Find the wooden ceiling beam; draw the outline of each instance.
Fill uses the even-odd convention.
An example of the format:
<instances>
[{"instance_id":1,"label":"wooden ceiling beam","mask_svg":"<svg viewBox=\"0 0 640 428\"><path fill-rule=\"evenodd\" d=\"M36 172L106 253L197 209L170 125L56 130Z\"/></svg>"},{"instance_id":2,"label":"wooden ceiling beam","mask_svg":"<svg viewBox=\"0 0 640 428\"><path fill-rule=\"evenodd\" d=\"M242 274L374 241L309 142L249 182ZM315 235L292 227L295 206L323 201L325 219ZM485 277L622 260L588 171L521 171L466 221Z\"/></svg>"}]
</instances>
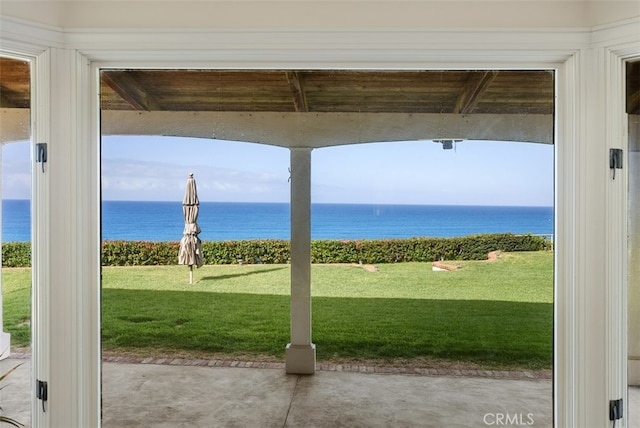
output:
<instances>
[{"instance_id":1,"label":"wooden ceiling beam","mask_svg":"<svg viewBox=\"0 0 640 428\"><path fill-rule=\"evenodd\" d=\"M289 86L292 92L294 106L296 112L309 112L307 103L304 89L301 76L298 72L292 71L287 71L286 76Z\"/></svg>"},{"instance_id":2,"label":"wooden ceiling beam","mask_svg":"<svg viewBox=\"0 0 640 428\"><path fill-rule=\"evenodd\" d=\"M112 72L102 72L102 81L108 86L124 100L135 110L156 111L163 110L160 104L156 103L149 95L147 91L133 78L125 71L116 71Z\"/></svg>"},{"instance_id":3,"label":"wooden ceiling beam","mask_svg":"<svg viewBox=\"0 0 640 428\"><path fill-rule=\"evenodd\" d=\"M483 95L497 76L499 71L486 71L484 72L471 72L463 90L458 97L453 112L455 114L468 114L472 112L481 99Z\"/></svg>"}]
</instances>

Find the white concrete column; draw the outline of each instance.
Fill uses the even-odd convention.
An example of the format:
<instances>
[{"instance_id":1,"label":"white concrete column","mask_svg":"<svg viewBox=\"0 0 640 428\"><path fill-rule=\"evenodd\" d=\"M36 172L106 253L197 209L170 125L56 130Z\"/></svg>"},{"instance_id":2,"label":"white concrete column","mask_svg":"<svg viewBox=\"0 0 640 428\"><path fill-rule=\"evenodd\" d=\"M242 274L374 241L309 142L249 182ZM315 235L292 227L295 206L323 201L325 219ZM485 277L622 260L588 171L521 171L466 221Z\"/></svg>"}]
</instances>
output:
<instances>
[{"instance_id":1,"label":"white concrete column","mask_svg":"<svg viewBox=\"0 0 640 428\"><path fill-rule=\"evenodd\" d=\"M7 358L10 354L10 334L4 331L3 318L3 306L2 283L2 275L1 271L2 263L2 250L1 252L2 244L2 204L0 203L0 360ZM0 202L2 201L2 152L3 143L0 143Z\"/></svg>"},{"instance_id":2,"label":"white concrete column","mask_svg":"<svg viewBox=\"0 0 640 428\"><path fill-rule=\"evenodd\" d=\"M311 174L311 148L291 148L291 300L290 308L291 314L291 342L287 345L285 359L287 373L302 374L313 374L315 370L315 363L316 359L315 346L311 341L311 229L310 225L311 211Z\"/></svg>"}]
</instances>

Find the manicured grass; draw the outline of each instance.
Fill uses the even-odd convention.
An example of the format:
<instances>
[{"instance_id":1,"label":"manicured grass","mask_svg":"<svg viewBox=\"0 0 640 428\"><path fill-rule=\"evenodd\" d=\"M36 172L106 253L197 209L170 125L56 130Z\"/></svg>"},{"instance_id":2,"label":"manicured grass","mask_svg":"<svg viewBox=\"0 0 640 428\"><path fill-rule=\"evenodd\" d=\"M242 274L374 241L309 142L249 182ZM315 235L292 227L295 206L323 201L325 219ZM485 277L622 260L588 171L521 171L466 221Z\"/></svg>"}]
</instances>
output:
<instances>
[{"instance_id":1,"label":"manicured grass","mask_svg":"<svg viewBox=\"0 0 640 428\"><path fill-rule=\"evenodd\" d=\"M339 265L314 265L312 269L313 321L313 340L317 347L318 359L386 360L420 358L475 363L485 367L517 367L535 369L549 369L552 359L553 292L553 256L551 252L503 254L496 262L462 262L462 269L450 272L434 272L428 263L381 264L377 273L359 267ZM196 284L188 285L188 269L183 266L137 267L111 267L103 269L103 346L105 350L141 350L146 353L179 350L283 358L285 345L289 340L289 265L235 265L231 266L206 266L194 272ZM28 336L28 312L29 270L4 269L5 321L15 343Z\"/></svg>"},{"instance_id":2,"label":"manicured grass","mask_svg":"<svg viewBox=\"0 0 640 428\"><path fill-rule=\"evenodd\" d=\"M3 318L5 330L11 334L11 342L12 346L20 346L24 347L29 346L30 342L31 294L31 272L30 268L2 268Z\"/></svg>"}]
</instances>

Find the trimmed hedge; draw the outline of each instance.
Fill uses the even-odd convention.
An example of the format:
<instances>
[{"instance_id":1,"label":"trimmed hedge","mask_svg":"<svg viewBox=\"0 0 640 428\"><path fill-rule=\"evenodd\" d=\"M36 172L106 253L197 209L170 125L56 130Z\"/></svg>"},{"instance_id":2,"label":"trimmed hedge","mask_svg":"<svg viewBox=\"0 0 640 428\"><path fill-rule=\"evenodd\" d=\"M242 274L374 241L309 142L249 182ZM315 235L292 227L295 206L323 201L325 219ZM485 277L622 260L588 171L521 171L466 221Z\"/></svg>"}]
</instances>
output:
<instances>
[{"instance_id":1,"label":"trimmed hedge","mask_svg":"<svg viewBox=\"0 0 640 428\"><path fill-rule=\"evenodd\" d=\"M177 264L179 245L178 241L163 242L141 241L127 241L119 240L117 241L103 241L101 259L103 266L128 266L151 265L162 265Z\"/></svg>"},{"instance_id":2,"label":"trimmed hedge","mask_svg":"<svg viewBox=\"0 0 640 428\"><path fill-rule=\"evenodd\" d=\"M31 246L30 242L11 242L2 244L2 267L27 267L31 265Z\"/></svg>"},{"instance_id":3,"label":"trimmed hedge","mask_svg":"<svg viewBox=\"0 0 640 428\"><path fill-rule=\"evenodd\" d=\"M288 240L242 240L238 241L205 241L202 245L203 257L205 264L232 264L239 263L239 259L244 263L251 264L255 263L276 264L288 263L290 260L290 244Z\"/></svg>"},{"instance_id":4,"label":"trimmed hedge","mask_svg":"<svg viewBox=\"0 0 640 428\"><path fill-rule=\"evenodd\" d=\"M356 263L360 262L368 264L408 262L431 262L439 260L486 260L489 252L499 250L507 252L526 251L537 251L551 248L551 244L542 237L530 235L496 234L490 234L451 238L423 238L372 240L342 241L312 241L312 263Z\"/></svg>"},{"instance_id":5,"label":"trimmed hedge","mask_svg":"<svg viewBox=\"0 0 640 428\"><path fill-rule=\"evenodd\" d=\"M553 244L540 236L504 234L487 234L453 238L424 238L369 240L316 240L311 242L311 258L313 263L364 263L368 264L408 262L430 262L440 260L485 260L489 252L499 250L507 252L550 250ZM202 245L204 264L236 264L240 262L250 264L262 263L269 264L290 263L290 244L288 240L242 240L238 241L205 241ZM102 266L169 265L177 263L179 242L121 241L103 241L102 246ZM30 265L30 243L4 243L3 248L3 267L24 267Z\"/></svg>"}]
</instances>

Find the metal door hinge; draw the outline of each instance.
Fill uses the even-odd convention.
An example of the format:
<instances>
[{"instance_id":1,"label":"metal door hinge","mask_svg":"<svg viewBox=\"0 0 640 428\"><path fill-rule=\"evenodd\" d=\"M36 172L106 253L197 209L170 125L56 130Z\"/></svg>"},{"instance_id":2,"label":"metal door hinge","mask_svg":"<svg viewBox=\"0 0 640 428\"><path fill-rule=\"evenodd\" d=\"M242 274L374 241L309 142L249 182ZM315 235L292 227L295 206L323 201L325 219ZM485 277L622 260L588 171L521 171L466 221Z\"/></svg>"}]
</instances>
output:
<instances>
[{"instance_id":1,"label":"metal door hinge","mask_svg":"<svg viewBox=\"0 0 640 428\"><path fill-rule=\"evenodd\" d=\"M616 400L610 400L609 403L610 410L609 419L611 421L613 421L613 428L615 428L616 421L624 417L623 404L623 399L618 399Z\"/></svg>"},{"instance_id":2,"label":"metal door hinge","mask_svg":"<svg viewBox=\"0 0 640 428\"><path fill-rule=\"evenodd\" d=\"M42 406L43 412L46 412L45 403L48 399L48 385L46 381L36 380L37 386L36 384L37 391L36 389L36 394L38 399L42 400Z\"/></svg>"},{"instance_id":3,"label":"metal door hinge","mask_svg":"<svg viewBox=\"0 0 640 428\"><path fill-rule=\"evenodd\" d=\"M623 165L623 153L622 149L610 149L610 153L609 166L612 172L612 179L616 180L615 179L615 169L622 169Z\"/></svg>"},{"instance_id":4,"label":"metal door hinge","mask_svg":"<svg viewBox=\"0 0 640 428\"><path fill-rule=\"evenodd\" d=\"M44 165L47 161L47 143L36 143L36 163L41 163L42 165L42 171L44 174L45 168L44 170Z\"/></svg>"}]
</instances>

